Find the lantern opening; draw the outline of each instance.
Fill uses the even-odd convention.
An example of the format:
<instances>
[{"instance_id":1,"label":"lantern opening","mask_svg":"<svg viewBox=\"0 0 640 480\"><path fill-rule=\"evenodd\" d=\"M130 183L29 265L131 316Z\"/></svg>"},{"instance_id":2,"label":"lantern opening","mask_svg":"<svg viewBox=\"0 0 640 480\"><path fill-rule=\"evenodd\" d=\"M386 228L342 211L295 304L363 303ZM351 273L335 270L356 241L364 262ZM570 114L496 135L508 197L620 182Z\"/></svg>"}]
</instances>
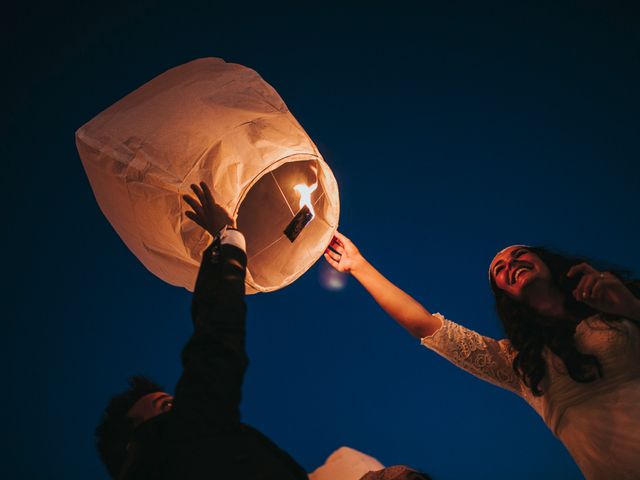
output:
<instances>
[{"instance_id":1,"label":"lantern opening","mask_svg":"<svg viewBox=\"0 0 640 480\"><path fill-rule=\"evenodd\" d=\"M326 246L327 238L334 229L335 206L331 205L326 194L323 171L327 167L316 160L299 160L285 163L261 176L247 192L238 209L237 221L239 229L244 233L247 244L248 267L247 284L259 291L269 291L289 283L312 263L320 257Z\"/></svg>"}]
</instances>

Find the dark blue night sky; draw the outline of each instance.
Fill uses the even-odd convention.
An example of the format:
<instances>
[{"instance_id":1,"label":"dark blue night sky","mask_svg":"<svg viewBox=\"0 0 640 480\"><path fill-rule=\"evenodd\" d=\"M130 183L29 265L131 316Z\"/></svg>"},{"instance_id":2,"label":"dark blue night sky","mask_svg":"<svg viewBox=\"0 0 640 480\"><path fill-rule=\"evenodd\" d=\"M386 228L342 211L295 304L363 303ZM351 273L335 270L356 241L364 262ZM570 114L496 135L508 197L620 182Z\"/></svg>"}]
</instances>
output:
<instances>
[{"instance_id":1,"label":"dark blue night sky","mask_svg":"<svg viewBox=\"0 0 640 480\"><path fill-rule=\"evenodd\" d=\"M146 373L171 390L180 374L179 353L191 330L190 293L159 281L130 253L99 210L75 148L74 131L99 112L156 75L195 58L213 56L254 68L276 89L324 155L337 178L341 195L340 230L356 243L371 262L430 309L490 336L502 336L485 272L495 252L511 243L542 244L640 272L639 215L640 14L637 8L610 1L559 2L503 7L483 2L446 2L414 11L393 2L387 7L329 7L320 2L268 10L241 3L230 7L132 1L126 3L25 5L4 13L5 81L2 157L8 193L3 230L6 304L3 339L5 373L4 479L107 479L93 447L93 429L107 400L134 373ZM436 479L568 479L581 477L569 455L525 401L464 373L426 349L385 315L352 278L342 291L328 291L320 283L323 260L285 290L249 297L248 346L251 363L246 379L242 409L245 421L262 430L312 471L335 449L345 444L374 456L387 465L405 463L429 472Z\"/></svg>"}]
</instances>

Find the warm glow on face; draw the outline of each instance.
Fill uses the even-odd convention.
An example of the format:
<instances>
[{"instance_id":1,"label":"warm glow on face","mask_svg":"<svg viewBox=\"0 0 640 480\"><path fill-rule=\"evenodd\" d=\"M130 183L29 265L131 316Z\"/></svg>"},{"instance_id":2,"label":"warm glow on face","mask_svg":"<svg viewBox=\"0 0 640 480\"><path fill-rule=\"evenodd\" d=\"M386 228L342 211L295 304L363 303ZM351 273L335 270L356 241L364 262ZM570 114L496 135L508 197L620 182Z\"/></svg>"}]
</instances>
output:
<instances>
[{"instance_id":1,"label":"warm glow on face","mask_svg":"<svg viewBox=\"0 0 640 480\"><path fill-rule=\"evenodd\" d=\"M311 186L308 186L304 184L299 184L293 187L300 195L299 208L301 209L306 205L309 209L310 213L315 217L315 212L311 200L311 195L317 188L318 184L317 182Z\"/></svg>"}]
</instances>

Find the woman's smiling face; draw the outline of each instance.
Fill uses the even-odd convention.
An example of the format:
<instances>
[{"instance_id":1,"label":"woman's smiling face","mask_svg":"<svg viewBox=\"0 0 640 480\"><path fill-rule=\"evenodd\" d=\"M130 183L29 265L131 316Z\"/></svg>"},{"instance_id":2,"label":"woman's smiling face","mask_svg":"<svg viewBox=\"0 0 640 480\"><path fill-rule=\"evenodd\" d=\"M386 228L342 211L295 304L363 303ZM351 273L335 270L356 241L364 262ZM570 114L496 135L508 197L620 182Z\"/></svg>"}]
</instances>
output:
<instances>
[{"instance_id":1,"label":"woman's smiling face","mask_svg":"<svg viewBox=\"0 0 640 480\"><path fill-rule=\"evenodd\" d=\"M525 295L526 287L535 281L551 281L551 274L548 268L540 258L526 247L517 245L508 247L497 254L491 263L490 270L490 276L495 282L496 286L513 298L521 301L525 299Z\"/></svg>"}]
</instances>

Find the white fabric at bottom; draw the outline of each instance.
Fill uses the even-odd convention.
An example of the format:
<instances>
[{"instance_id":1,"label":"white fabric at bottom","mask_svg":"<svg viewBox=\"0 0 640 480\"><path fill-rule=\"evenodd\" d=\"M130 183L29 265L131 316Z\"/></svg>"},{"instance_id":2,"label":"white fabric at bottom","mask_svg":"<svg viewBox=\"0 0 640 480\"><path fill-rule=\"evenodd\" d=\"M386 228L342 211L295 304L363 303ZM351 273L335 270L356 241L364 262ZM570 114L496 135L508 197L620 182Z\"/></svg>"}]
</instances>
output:
<instances>
[{"instance_id":1,"label":"white fabric at bottom","mask_svg":"<svg viewBox=\"0 0 640 480\"><path fill-rule=\"evenodd\" d=\"M364 475L370 471L376 471L385 468L379 461L372 457L354 449L343 446L332 453L327 459L324 464L308 475L310 480L360 480Z\"/></svg>"}]
</instances>

